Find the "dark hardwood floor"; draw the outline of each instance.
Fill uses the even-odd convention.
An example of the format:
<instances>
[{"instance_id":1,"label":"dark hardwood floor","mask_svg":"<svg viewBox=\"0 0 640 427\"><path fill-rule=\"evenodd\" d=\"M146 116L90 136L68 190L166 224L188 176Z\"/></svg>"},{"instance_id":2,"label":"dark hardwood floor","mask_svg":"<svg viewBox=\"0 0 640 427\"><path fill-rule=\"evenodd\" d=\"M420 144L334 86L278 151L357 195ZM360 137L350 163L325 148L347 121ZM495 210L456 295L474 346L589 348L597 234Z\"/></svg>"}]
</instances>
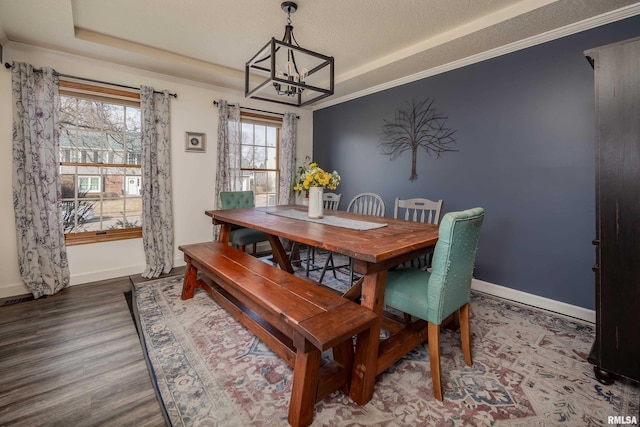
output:
<instances>
[{"instance_id":1,"label":"dark hardwood floor","mask_svg":"<svg viewBox=\"0 0 640 427\"><path fill-rule=\"evenodd\" d=\"M123 292L131 290L130 277L125 277L83 285L72 286L53 296L0 307L0 426L165 426L165 421L151 381L138 336ZM144 280L137 276L132 280Z\"/></svg>"}]
</instances>

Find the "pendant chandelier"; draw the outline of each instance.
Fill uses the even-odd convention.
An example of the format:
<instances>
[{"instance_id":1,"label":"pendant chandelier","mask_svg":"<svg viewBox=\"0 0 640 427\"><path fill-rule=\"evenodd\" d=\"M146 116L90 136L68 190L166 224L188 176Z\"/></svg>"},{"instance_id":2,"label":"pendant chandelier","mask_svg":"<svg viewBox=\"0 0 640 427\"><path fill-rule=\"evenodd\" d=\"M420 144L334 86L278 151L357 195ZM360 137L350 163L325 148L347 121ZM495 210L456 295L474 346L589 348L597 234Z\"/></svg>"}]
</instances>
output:
<instances>
[{"instance_id":1,"label":"pendant chandelier","mask_svg":"<svg viewBox=\"0 0 640 427\"><path fill-rule=\"evenodd\" d=\"M294 36L291 16L297 9L297 3L288 1L281 4L281 8L287 15L287 22L282 40L272 39L255 55L245 65L245 97L301 107L334 94L334 58L302 48L297 42Z\"/></svg>"}]
</instances>

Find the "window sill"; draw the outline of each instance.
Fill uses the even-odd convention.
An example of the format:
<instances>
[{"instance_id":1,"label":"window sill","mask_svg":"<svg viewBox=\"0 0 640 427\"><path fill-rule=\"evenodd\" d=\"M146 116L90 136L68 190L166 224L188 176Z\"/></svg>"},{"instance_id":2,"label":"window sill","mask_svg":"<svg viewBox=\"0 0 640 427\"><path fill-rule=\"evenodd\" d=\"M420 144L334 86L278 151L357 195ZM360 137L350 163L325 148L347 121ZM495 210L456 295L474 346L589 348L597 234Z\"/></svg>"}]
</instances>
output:
<instances>
[{"instance_id":1,"label":"window sill","mask_svg":"<svg viewBox=\"0 0 640 427\"><path fill-rule=\"evenodd\" d=\"M65 234L65 241L67 246L104 242L138 238L142 238L142 230L141 226L136 228L88 232Z\"/></svg>"}]
</instances>

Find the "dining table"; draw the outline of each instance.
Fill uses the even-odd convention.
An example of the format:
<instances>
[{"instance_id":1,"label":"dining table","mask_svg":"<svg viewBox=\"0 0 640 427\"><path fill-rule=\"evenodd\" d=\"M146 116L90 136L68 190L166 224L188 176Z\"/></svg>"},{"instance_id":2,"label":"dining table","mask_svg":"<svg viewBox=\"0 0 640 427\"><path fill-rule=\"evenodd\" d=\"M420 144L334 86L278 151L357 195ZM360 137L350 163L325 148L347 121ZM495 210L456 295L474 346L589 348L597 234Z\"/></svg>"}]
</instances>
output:
<instances>
[{"instance_id":1,"label":"dining table","mask_svg":"<svg viewBox=\"0 0 640 427\"><path fill-rule=\"evenodd\" d=\"M360 304L377 314L378 318L366 340L360 339L356 341L349 396L356 404L363 405L371 400L377 376L415 347L427 339L426 322L420 320L411 322L400 316L388 316L384 309L384 297L388 270L426 254L431 253L438 239L438 225L333 210L320 219L307 218L307 206L291 205L278 206L217 210L209 210L204 213L211 217L213 224L221 225L218 241L228 243L232 229L238 226L252 228L265 233L271 246L273 260L280 268L293 274L294 270L283 244L283 239L341 254L352 259L353 269L361 277L344 296L354 300L360 300ZM384 325L387 338L381 338L380 332Z\"/></svg>"}]
</instances>

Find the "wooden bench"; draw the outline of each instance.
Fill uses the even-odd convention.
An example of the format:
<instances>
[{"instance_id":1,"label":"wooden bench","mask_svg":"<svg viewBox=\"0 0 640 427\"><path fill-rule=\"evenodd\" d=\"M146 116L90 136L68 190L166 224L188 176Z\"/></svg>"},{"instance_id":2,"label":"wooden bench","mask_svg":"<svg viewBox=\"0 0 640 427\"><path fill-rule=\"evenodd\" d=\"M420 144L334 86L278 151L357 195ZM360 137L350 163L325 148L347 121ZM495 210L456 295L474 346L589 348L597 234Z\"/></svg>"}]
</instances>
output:
<instances>
[{"instance_id":1,"label":"wooden bench","mask_svg":"<svg viewBox=\"0 0 640 427\"><path fill-rule=\"evenodd\" d=\"M181 299L192 298L197 287L203 289L219 304L232 314L293 368L293 382L288 417L289 423L294 426L306 426L312 423L314 404L339 388L348 395L353 362L353 336L358 336L357 340L368 340L371 326L378 318L373 312L325 288L270 265L252 256L219 242L207 242L180 246L187 264ZM333 361L321 365L321 352L332 348ZM198 277L198 271L206 277Z\"/></svg>"}]
</instances>

